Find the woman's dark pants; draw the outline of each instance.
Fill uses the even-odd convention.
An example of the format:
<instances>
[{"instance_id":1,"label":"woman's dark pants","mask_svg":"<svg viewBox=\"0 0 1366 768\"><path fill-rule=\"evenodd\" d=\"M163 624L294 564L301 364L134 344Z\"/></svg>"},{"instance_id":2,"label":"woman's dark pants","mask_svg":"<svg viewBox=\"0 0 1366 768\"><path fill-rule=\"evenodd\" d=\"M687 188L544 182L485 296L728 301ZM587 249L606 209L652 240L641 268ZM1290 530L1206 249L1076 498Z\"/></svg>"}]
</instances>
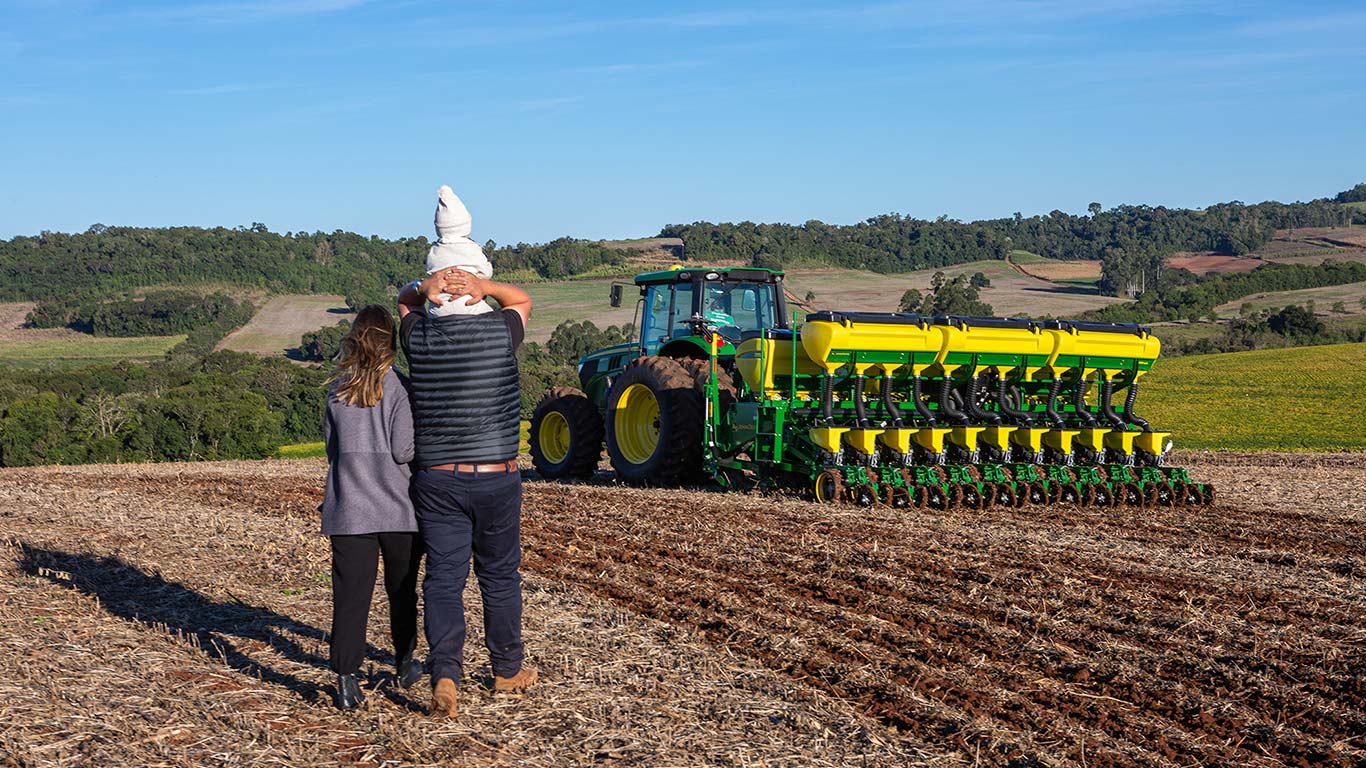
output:
<instances>
[{"instance_id":1,"label":"woman's dark pants","mask_svg":"<svg viewBox=\"0 0 1366 768\"><path fill-rule=\"evenodd\" d=\"M386 532L368 534L331 536L332 568L333 618L331 636L330 667L339 674L353 674L358 671L366 651L366 630L377 573L377 563L382 555L384 563L384 583L390 606L390 627L396 660L401 660L413 654L417 633L417 604L416 581L423 546L419 534L411 532Z\"/></svg>"},{"instance_id":2,"label":"woman's dark pants","mask_svg":"<svg viewBox=\"0 0 1366 768\"><path fill-rule=\"evenodd\" d=\"M441 678L461 680L466 629L463 596L472 557L482 599L485 641L494 675L511 678L521 669L524 650L521 636L522 612L520 525L522 486L518 472L480 474L421 469L414 477L413 495L428 560L424 585L424 626L430 651L429 664L432 683Z\"/></svg>"}]
</instances>

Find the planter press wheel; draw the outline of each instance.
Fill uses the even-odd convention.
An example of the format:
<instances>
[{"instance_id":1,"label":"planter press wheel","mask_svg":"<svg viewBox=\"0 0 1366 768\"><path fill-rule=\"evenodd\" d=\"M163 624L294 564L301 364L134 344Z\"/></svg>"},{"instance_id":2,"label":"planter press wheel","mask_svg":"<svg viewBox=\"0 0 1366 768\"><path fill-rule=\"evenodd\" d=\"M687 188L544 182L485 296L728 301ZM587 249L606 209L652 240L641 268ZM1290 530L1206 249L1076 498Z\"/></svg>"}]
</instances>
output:
<instances>
[{"instance_id":1,"label":"planter press wheel","mask_svg":"<svg viewBox=\"0 0 1366 768\"><path fill-rule=\"evenodd\" d=\"M1089 484L1083 484L1078 487L1079 492L1078 505L1085 507L1093 505L1095 493L1093 487Z\"/></svg>"},{"instance_id":2,"label":"planter press wheel","mask_svg":"<svg viewBox=\"0 0 1366 768\"><path fill-rule=\"evenodd\" d=\"M1042 483L1036 481L1029 483L1026 489L1026 500L1029 504L1036 505L1042 505L1048 502L1048 495Z\"/></svg>"},{"instance_id":3,"label":"planter press wheel","mask_svg":"<svg viewBox=\"0 0 1366 768\"><path fill-rule=\"evenodd\" d=\"M1193 506L1197 506L1203 504L1203 499L1201 491L1198 485L1191 483L1179 482L1176 486L1180 503Z\"/></svg>"},{"instance_id":4,"label":"planter press wheel","mask_svg":"<svg viewBox=\"0 0 1366 768\"><path fill-rule=\"evenodd\" d=\"M957 486L958 493L961 505L969 509L979 510L983 508L984 504L984 497L975 484L971 483L962 483Z\"/></svg>"},{"instance_id":5,"label":"planter press wheel","mask_svg":"<svg viewBox=\"0 0 1366 768\"><path fill-rule=\"evenodd\" d=\"M890 507L897 509L907 509L913 507L913 500L909 489L901 486L896 487L888 486L885 491L884 496L884 502Z\"/></svg>"},{"instance_id":6,"label":"planter press wheel","mask_svg":"<svg viewBox=\"0 0 1366 768\"><path fill-rule=\"evenodd\" d=\"M1157 506L1173 506L1176 502L1177 497L1175 489L1168 483L1164 481L1152 483L1144 492L1144 505L1148 507Z\"/></svg>"},{"instance_id":7,"label":"planter press wheel","mask_svg":"<svg viewBox=\"0 0 1366 768\"><path fill-rule=\"evenodd\" d=\"M1206 484L1203 486L1202 501L1204 505L1209 506L1214 505L1216 494L1214 485Z\"/></svg>"},{"instance_id":8,"label":"planter press wheel","mask_svg":"<svg viewBox=\"0 0 1366 768\"><path fill-rule=\"evenodd\" d=\"M1016 493L1014 486L1011 483L1003 482L997 484L995 491L995 503L1003 505L1012 508L1018 508L1024 505L1024 497Z\"/></svg>"},{"instance_id":9,"label":"planter press wheel","mask_svg":"<svg viewBox=\"0 0 1366 768\"><path fill-rule=\"evenodd\" d=\"M845 486L842 474L835 470L825 469L816 475L812 483L812 488L816 501L820 503L841 503L845 497Z\"/></svg>"},{"instance_id":10,"label":"planter press wheel","mask_svg":"<svg viewBox=\"0 0 1366 768\"><path fill-rule=\"evenodd\" d=\"M1136 507L1141 507L1145 504L1143 492L1137 484L1131 482L1123 485L1121 490L1122 492L1120 499L1123 504Z\"/></svg>"},{"instance_id":11,"label":"planter press wheel","mask_svg":"<svg viewBox=\"0 0 1366 768\"><path fill-rule=\"evenodd\" d=\"M1069 504L1082 504L1082 492L1080 486L1075 483L1067 483L1059 486L1055 500L1060 503Z\"/></svg>"},{"instance_id":12,"label":"planter press wheel","mask_svg":"<svg viewBox=\"0 0 1366 768\"><path fill-rule=\"evenodd\" d=\"M871 507L877 503L877 495L875 487L870 484L859 484L849 488L847 492L849 501L855 505L861 507Z\"/></svg>"},{"instance_id":13,"label":"planter press wheel","mask_svg":"<svg viewBox=\"0 0 1366 768\"><path fill-rule=\"evenodd\" d=\"M1107 507L1114 506L1115 502L1115 498L1109 486L1105 483L1101 483L1090 486L1091 498L1091 505L1098 507Z\"/></svg>"},{"instance_id":14,"label":"planter press wheel","mask_svg":"<svg viewBox=\"0 0 1366 768\"><path fill-rule=\"evenodd\" d=\"M949 489L943 486L935 484L917 486L923 494L925 506L932 509L939 510L944 510L949 508L951 503L948 491Z\"/></svg>"}]
</instances>

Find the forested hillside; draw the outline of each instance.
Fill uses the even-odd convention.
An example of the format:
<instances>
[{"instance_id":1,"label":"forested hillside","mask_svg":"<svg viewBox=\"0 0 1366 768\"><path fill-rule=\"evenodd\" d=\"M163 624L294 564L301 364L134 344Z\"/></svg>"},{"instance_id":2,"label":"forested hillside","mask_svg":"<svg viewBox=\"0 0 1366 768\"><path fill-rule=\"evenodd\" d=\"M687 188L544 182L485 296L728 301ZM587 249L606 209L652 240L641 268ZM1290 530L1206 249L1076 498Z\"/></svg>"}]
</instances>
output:
<instances>
[{"instance_id":1,"label":"forested hillside","mask_svg":"<svg viewBox=\"0 0 1366 768\"><path fill-rule=\"evenodd\" d=\"M1016 249L1052 258L1104 260L1106 274L1101 288L1120 293L1140 274L1174 251L1183 250L1244 254L1266 243L1277 229L1340 226L1366 219L1366 212L1342 204L1357 197L1359 188L1309 203L1219 204L1200 211L1126 204L1107 210L1093 202L1088 216L1053 211L1049 215L962 222L942 217L933 221L890 213L847 226L811 221L803 225L701 222L663 227L660 236L683 238L686 258L692 261L741 261L763 266L829 265L893 273L1001 258ZM152 285L229 284L291 293L340 293L353 305L385 297L385 290L419 274L430 242L424 237L391 240L343 232L278 234L256 223L248 228L142 228L94 226L80 234L47 233L0 241L0 301L55 299L76 283L81 289L110 292ZM623 264L627 254L592 241L561 238L544 244L507 246L486 243L487 254L501 275L534 273L548 279L571 277L606 266Z\"/></svg>"},{"instance_id":2,"label":"forested hillside","mask_svg":"<svg viewBox=\"0 0 1366 768\"><path fill-rule=\"evenodd\" d=\"M1270 241L1277 229L1342 226L1352 223L1354 215L1366 223L1366 214L1327 199L1304 203L1226 203L1201 210L1125 205L1104 211L1099 203L1091 203L1089 216L1073 215L1056 210L1047 215L986 220L967 224L942 217L932 221L891 214L875 217L853 226L835 226L812 220L803 225L705 222L666 226L659 235L682 238L689 258L700 261L749 259L761 266L824 264L889 273L942 267L973 261L1004 258L1011 250L1021 250L1056 259L1102 260L1103 272L1102 290L1119 294L1128 288L1136 274L1160 272L1161 260L1177 250L1207 251L1237 255L1247 254Z\"/></svg>"},{"instance_id":3,"label":"forested hillside","mask_svg":"<svg viewBox=\"0 0 1366 768\"><path fill-rule=\"evenodd\" d=\"M290 293L338 293L354 305L386 296L384 290L420 275L430 243L424 237L389 240L339 231L331 233L272 233L259 223L249 228L145 228L93 226L81 234L46 233L0 241L0 301L61 299L74 288L84 293L121 291L151 285L230 284ZM601 265L622 262L623 254L593 242L563 238L542 245L498 246L491 241L485 247L499 272L529 271L551 279L577 274Z\"/></svg>"}]
</instances>

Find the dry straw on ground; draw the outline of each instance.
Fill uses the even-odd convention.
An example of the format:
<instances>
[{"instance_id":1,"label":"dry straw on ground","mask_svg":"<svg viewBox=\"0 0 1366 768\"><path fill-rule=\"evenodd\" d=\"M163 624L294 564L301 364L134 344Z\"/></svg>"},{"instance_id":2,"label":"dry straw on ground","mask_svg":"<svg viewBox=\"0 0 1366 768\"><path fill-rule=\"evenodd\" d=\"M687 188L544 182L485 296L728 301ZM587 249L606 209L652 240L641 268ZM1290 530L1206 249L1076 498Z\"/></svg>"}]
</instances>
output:
<instances>
[{"instance_id":1,"label":"dry straw on ground","mask_svg":"<svg viewBox=\"0 0 1366 768\"><path fill-rule=\"evenodd\" d=\"M0 765L385 765L1017 765L1359 765L1366 756L1366 663L1366 506L1363 456L1217 456L1188 458L1198 476L1220 485L1220 505L1201 509L1111 510L1073 508L905 513L823 507L783 497L528 483L524 528L527 581L527 639L545 682L526 696L492 696L474 615L460 721L437 724L420 714L421 695L396 690L388 673L382 599L372 618L367 706L353 715L331 709L324 632L329 621L328 550L314 530L323 464L312 461L0 470Z\"/></svg>"}]
</instances>

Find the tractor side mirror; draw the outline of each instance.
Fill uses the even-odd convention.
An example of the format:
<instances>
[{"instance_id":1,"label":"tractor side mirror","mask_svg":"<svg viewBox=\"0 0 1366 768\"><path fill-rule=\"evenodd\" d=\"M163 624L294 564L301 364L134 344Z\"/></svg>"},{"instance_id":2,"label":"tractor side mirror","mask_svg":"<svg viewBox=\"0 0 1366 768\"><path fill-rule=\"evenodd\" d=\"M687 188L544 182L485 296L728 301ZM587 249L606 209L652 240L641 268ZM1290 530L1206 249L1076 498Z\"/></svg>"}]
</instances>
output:
<instances>
[{"instance_id":1,"label":"tractor side mirror","mask_svg":"<svg viewBox=\"0 0 1366 768\"><path fill-rule=\"evenodd\" d=\"M611 307L620 307L622 303L622 297L623 293L621 284L612 284L609 293Z\"/></svg>"}]
</instances>

